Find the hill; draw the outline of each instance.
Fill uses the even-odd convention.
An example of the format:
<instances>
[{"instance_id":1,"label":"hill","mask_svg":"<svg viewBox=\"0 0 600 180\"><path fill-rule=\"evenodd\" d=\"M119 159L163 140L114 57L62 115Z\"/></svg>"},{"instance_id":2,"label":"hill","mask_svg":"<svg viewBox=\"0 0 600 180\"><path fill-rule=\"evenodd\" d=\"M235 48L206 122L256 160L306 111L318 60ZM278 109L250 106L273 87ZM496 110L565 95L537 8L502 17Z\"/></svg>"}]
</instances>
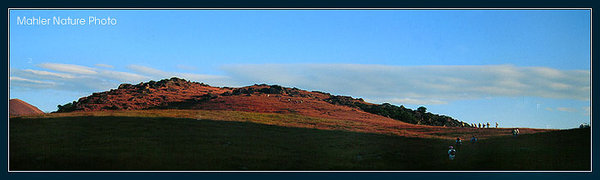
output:
<instances>
[{"instance_id":1,"label":"hill","mask_svg":"<svg viewBox=\"0 0 600 180\"><path fill-rule=\"evenodd\" d=\"M44 117L19 117L10 119L10 170L272 170L532 170L590 170L590 128L547 132L521 135L517 137L503 136L485 139L475 144L465 142L458 151L456 160L450 162L447 157L447 146L453 144L452 139L413 138L391 135L334 130L326 130L278 126L250 122L242 120L238 122L187 118L122 116L116 112L113 116L94 116L96 112L79 112L79 114L91 113L85 116L59 117L60 113ZM257 119L269 119L268 114ZM109 114L113 111L105 111L101 113ZM239 118L252 116L245 114ZM201 114L209 118L209 114Z\"/></svg>"},{"instance_id":2,"label":"hill","mask_svg":"<svg viewBox=\"0 0 600 180\"><path fill-rule=\"evenodd\" d=\"M35 115L44 114L44 112L32 105L19 99L10 99L9 102L9 115L12 116L16 116Z\"/></svg>"},{"instance_id":3,"label":"hill","mask_svg":"<svg viewBox=\"0 0 600 180\"><path fill-rule=\"evenodd\" d=\"M311 92L294 88L288 88L275 85L258 84L251 86L237 88L223 87L213 87L202 83L192 82L174 77L174 78L157 81L151 81L135 85L129 84L121 84L117 89L96 93L64 105L58 105L58 112L125 110L172 109L228 110L267 113L295 113L308 116L358 121L374 121L387 122L394 120L412 124L453 127L469 127L468 123L464 123L448 116L438 115L427 112L414 110L385 103L381 105L369 103L363 100L345 96L338 96L316 91Z\"/></svg>"}]
</instances>

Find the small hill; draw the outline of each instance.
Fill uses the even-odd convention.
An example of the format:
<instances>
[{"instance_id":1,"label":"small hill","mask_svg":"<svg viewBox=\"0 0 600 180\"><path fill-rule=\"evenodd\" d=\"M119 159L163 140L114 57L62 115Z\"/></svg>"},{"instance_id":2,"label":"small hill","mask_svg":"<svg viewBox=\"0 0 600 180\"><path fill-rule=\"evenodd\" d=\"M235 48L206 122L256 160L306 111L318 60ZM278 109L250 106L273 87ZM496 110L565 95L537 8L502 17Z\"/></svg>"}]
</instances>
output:
<instances>
[{"instance_id":1,"label":"small hill","mask_svg":"<svg viewBox=\"0 0 600 180\"><path fill-rule=\"evenodd\" d=\"M91 111L122 110L175 109L222 110L243 111L265 113L296 113L307 116L356 121L374 121L385 123L392 121L399 121L410 124L453 127L467 127L467 124L447 116L443 116L421 111L417 111L385 103L381 105L366 102L362 99L358 99L347 96L339 96L317 91L307 91L296 88L289 88L276 85L257 84L250 86L237 88L223 87L215 87L174 77L173 78L136 84L121 84L117 89L96 93L64 105L58 105L58 112Z\"/></svg>"},{"instance_id":2,"label":"small hill","mask_svg":"<svg viewBox=\"0 0 600 180\"><path fill-rule=\"evenodd\" d=\"M9 102L9 115L12 116L16 116L33 115L44 114L44 112L39 109L38 108L19 99L10 99Z\"/></svg>"}]
</instances>

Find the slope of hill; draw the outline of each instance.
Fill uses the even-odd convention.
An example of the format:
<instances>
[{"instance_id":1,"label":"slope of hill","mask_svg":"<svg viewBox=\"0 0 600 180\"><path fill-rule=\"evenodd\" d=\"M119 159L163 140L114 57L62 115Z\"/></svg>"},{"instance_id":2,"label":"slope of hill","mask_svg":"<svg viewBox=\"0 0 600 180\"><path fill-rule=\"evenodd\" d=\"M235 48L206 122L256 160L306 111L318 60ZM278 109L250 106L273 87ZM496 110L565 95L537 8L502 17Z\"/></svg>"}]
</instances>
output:
<instances>
[{"instance_id":1,"label":"slope of hill","mask_svg":"<svg viewBox=\"0 0 600 180\"><path fill-rule=\"evenodd\" d=\"M378 121L384 123L398 120L406 123L437 126L464 127L464 123L447 116L441 116L429 113L414 111L406 108L393 106L388 104L380 105L365 102L361 99L356 99L345 96L336 96L326 93L315 91L311 92L293 88L287 88L276 85L256 85L238 88L225 87L221 88L177 78L158 80L135 85L123 84L116 89L104 92L94 93L90 96L81 98L77 101L59 106L58 112L89 111L123 110L160 109L189 109L222 110L244 111L266 113L296 113L309 116L358 121Z\"/></svg>"},{"instance_id":2,"label":"slope of hill","mask_svg":"<svg viewBox=\"0 0 600 180\"><path fill-rule=\"evenodd\" d=\"M482 139L500 136L507 136L511 135L511 129L499 128L489 128L483 129L451 127L430 126L410 124L388 118L380 119L341 119L322 117L307 116L296 113L264 113L240 111L220 110L186 110L164 109L158 109L154 110L122 110L100 111L83 111L63 113L52 113L30 118L49 118L78 117L82 119L89 117L117 117L156 118L181 118L198 120L201 119L206 119L218 121L227 121L244 122L289 127L306 128L326 130L338 130L367 133L385 134L409 137L444 139L454 139L458 137L462 139L468 139L474 135ZM538 129L520 128L521 134L527 134L551 131L547 129Z\"/></svg>"},{"instance_id":3,"label":"slope of hill","mask_svg":"<svg viewBox=\"0 0 600 180\"><path fill-rule=\"evenodd\" d=\"M45 113L39 109L38 108L19 99L10 99L9 102L9 115L12 116L36 115L43 114Z\"/></svg>"}]
</instances>

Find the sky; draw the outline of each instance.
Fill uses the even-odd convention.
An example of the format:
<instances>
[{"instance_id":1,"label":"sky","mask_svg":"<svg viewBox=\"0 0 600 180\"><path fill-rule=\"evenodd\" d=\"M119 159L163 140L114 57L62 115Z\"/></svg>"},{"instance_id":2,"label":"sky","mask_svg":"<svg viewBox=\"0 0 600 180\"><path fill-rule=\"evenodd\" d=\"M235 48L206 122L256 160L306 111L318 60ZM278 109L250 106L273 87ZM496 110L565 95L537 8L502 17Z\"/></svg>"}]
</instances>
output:
<instances>
[{"instance_id":1,"label":"sky","mask_svg":"<svg viewBox=\"0 0 600 180\"><path fill-rule=\"evenodd\" d=\"M120 83L137 83L168 78L175 76L215 86L239 87L255 84L276 84L308 90L315 90L361 98L374 103L390 103L415 109L424 105L429 112L446 115L470 123L499 123L499 127L574 128L583 123L590 123L591 66L590 47L590 10L584 10L10 10L10 91L9 98L19 98L47 112L55 111L61 105L91 94L117 88ZM68 18L85 20L81 25L52 24L56 18ZM19 20L30 18L48 19L48 25ZM114 20L106 24L89 18Z\"/></svg>"}]
</instances>

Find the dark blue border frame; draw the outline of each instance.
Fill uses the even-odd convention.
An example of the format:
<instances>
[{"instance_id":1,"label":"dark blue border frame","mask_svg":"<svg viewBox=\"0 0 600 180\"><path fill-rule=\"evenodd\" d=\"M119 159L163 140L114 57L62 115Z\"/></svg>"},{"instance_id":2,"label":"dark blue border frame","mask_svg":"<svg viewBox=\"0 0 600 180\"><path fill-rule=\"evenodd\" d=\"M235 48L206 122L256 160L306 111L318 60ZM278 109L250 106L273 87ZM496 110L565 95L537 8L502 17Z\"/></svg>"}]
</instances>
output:
<instances>
[{"instance_id":1,"label":"dark blue border frame","mask_svg":"<svg viewBox=\"0 0 600 180\"><path fill-rule=\"evenodd\" d=\"M7 7L24 7L57 8L61 7L78 8L149 8L153 7L158 8L189 8L193 7L216 8L306 8L374 8L376 7L385 8L531 8L535 7L540 8L562 8L591 7L595 5L594 0L484 0L397 0L296 0L255 0L251 1L245 0L199 0L195 1L187 0L120 0L94 0L88 1L66 0L14 0L10 2L5 2Z\"/></svg>"},{"instance_id":2,"label":"dark blue border frame","mask_svg":"<svg viewBox=\"0 0 600 180\"><path fill-rule=\"evenodd\" d=\"M8 8L585 8L600 9L599 3L592 0L526 0L436 0L350 0L245 0L206 0L202 1L176 0L165 1L153 0L103 0L86 1L68 0L26 0L14 1L2 2L5 11L1 17L3 21L1 30L3 34L2 55L4 62L8 62L8 44L7 33ZM8 163L7 154L7 124L8 118L0 123L0 156L0 179L87 179L91 180L98 179L130 179L134 178L155 179L249 179L312 179L316 178L323 179L375 179L379 180L388 179L484 179L512 179L516 178L553 179L595 179L599 178L598 168L593 168L594 173L432 173L389 173L385 172L365 173L350 172L346 173L210 173L10 173L6 172ZM593 23L592 44L597 45L592 48L592 69L599 70L600 61L596 60L600 53L599 37L600 25L600 10L592 14ZM600 154L598 146L594 146L600 140L598 127L593 133L593 157L592 161L597 167ZM3 63L5 78L0 82L6 85L3 89L4 94L8 95L8 63ZM8 117L8 100L2 106L7 111L2 111L2 116ZM600 77L592 72L592 84L597 83ZM595 90L592 94L592 102L598 100L598 96L594 96ZM598 114L598 108L592 107L592 114Z\"/></svg>"}]
</instances>

